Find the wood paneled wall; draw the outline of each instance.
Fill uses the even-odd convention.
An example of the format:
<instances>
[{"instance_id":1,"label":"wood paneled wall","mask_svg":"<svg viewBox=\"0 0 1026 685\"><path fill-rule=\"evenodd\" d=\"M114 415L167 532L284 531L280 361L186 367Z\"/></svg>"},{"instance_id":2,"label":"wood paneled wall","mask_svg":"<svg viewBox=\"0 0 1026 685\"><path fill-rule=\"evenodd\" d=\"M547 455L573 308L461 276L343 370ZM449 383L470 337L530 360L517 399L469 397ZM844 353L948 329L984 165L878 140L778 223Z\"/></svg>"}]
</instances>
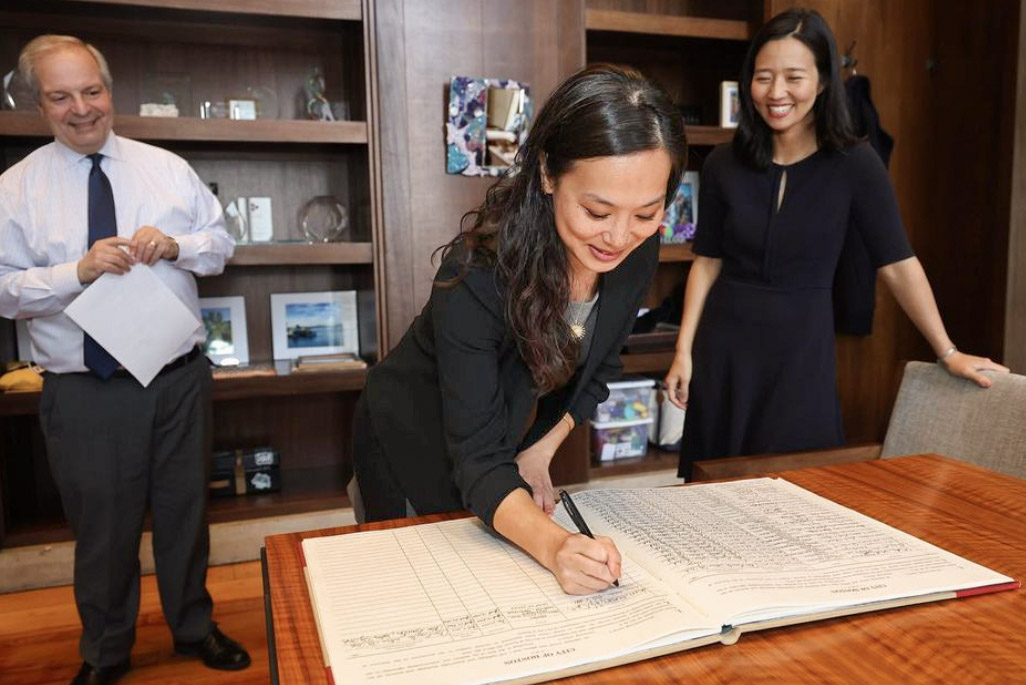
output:
<instances>
[{"instance_id":1,"label":"wood paneled wall","mask_svg":"<svg viewBox=\"0 0 1026 685\"><path fill-rule=\"evenodd\" d=\"M932 89L931 116L934 129L932 195L932 221L924 242L916 247L933 284L950 336L960 348L997 359L1003 358L1015 113L1020 0L997 0L970 6L955 0L938 0L932 4L935 28L934 57L937 64L931 75Z\"/></svg>"},{"instance_id":2,"label":"wood paneled wall","mask_svg":"<svg viewBox=\"0 0 1026 685\"><path fill-rule=\"evenodd\" d=\"M1005 309L1004 362L1018 373L1026 373L1026 2L1020 0L1019 5L1016 94L1013 145L1012 150L1011 189L1007 291Z\"/></svg>"},{"instance_id":3,"label":"wood paneled wall","mask_svg":"<svg viewBox=\"0 0 1026 685\"><path fill-rule=\"evenodd\" d=\"M762 18L758 13L758 3L751 0L587 0L587 9L610 10L696 17L710 17L751 22L757 26L761 23Z\"/></svg>"},{"instance_id":4,"label":"wood paneled wall","mask_svg":"<svg viewBox=\"0 0 1026 685\"><path fill-rule=\"evenodd\" d=\"M479 205L494 179L445 174L445 122L449 80L452 75L510 78L528 82L537 111L557 84L584 64L584 0L378 0L375 10L380 115L381 169L384 204L384 259L389 281L385 284L387 311L384 352L397 343L427 300L437 265L431 261L433 251L456 236L462 215Z\"/></svg>"}]
</instances>

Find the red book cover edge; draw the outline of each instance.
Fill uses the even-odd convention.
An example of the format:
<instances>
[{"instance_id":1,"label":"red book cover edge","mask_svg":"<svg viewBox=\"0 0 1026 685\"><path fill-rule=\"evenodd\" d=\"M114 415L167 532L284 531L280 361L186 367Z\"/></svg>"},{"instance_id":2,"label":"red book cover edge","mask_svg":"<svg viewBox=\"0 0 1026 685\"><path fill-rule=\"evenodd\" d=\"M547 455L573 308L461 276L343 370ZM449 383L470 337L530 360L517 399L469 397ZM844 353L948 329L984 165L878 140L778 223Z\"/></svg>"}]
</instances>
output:
<instances>
[{"instance_id":1,"label":"red book cover edge","mask_svg":"<svg viewBox=\"0 0 1026 685\"><path fill-rule=\"evenodd\" d=\"M956 591L956 597L961 598L1002 591L1009 590L1019 589L1021 584L1017 581L1010 581L1012 582L1002 583L974 588Z\"/></svg>"}]
</instances>

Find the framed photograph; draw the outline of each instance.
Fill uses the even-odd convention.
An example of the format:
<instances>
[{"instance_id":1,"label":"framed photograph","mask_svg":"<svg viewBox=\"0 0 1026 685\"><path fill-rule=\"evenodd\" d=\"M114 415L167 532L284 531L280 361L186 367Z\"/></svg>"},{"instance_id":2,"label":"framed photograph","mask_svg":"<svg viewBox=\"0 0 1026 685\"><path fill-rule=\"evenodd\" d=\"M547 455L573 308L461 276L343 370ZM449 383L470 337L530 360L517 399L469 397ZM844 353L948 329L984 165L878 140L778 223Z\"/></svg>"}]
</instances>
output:
<instances>
[{"instance_id":1,"label":"framed photograph","mask_svg":"<svg viewBox=\"0 0 1026 685\"><path fill-rule=\"evenodd\" d=\"M292 359L314 355L350 352L359 355L359 339L356 291L329 291L271 295L271 305L273 352L275 359Z\"/></svg>"},{"instance_id":2,"label":"framed photograph","mask_svg":"<svg viewBox=\"0 0 1026 685\"><path fill-rule=\"evenodd\" d=\"M698 211L699 173L695 171L686 171L672 202L665 212L660 230L661 242L665 244L677 244L692 241L695 235Z\"/></svg>"},{"instance_id":3,"label":"framed photograph","mask_svg":"<svg viewBox=\"0 0 1026 685\"><path fill-rule=\"evenodd\" d=\"M740 109L739 92L739 85L737 81L725 81L721 83L720 98L720 126L726 128L735 128L738 126Z\"/></svg>"},{"instance_id":4,"label":"framed photograph","mask_svg":"<svg viewBox=\"0 0 1026 685\"><path fill-rule=\"evenodd\" d=\"M228 99L227 102L229 118L237 120L253 120L257 119L258 110L257 105L257 101L252 99Z\"/></svg>"},{"instance_id":5,"label":"framed photograph","mask_svg":"<svg viewBox=\"0 0 1026 685\"><path fill-rule=\"evenodd\" d=\"M249 359L247 329L245 307L245 298L241 296L199 298L201 319L206 332L206 340L204 344L204 353L216 366L234 366L248 364Z\"/></svg>"}]
</instances>

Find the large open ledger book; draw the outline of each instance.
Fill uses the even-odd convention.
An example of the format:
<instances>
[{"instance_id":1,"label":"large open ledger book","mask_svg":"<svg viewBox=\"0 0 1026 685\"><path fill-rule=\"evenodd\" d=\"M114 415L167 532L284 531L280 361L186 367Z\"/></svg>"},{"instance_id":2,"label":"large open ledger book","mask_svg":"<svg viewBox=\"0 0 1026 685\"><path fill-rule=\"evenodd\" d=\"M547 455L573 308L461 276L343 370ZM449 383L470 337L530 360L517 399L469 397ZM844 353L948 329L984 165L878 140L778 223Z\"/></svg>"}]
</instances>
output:
<instances>
[{"instance_id":1,"label":"large open ledger book","mask_svg":"<svg viewBox=\"0 0 1026 685\"><path fill-rule=\"evenodd\" d=\"M587 491L574 495L576 504L594 532L612 537L625 557L620 587L585 597L566 596L548 571L517 549L492 534L475 518L388 530L308 539L302 541L313 607L330 675L335 683L466 684L501 682L537 682L718 642L730 644L747 631L1019 587L1018 582L781 480L767 478L678 488ZM556 517L568 530L575 530L562 510Z\"/></svg>"}]
</instances>

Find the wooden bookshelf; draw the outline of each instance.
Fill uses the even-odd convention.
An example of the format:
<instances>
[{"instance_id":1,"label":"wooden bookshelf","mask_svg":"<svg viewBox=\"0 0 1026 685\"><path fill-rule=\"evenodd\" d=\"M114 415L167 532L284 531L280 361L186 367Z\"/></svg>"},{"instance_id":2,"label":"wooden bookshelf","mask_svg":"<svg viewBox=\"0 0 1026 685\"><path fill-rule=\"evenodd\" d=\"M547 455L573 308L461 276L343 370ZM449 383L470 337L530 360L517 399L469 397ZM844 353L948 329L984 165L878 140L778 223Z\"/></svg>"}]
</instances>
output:
<instances>
[{"instance_id":1,"label":"wooden bookshelf","mask_svg":"<svg viewBox=\"0 0 1026 685\"><path fill-rule=\"evenodd\" d=\"M672 364L674 356L674 349L664 351L629 354L622 354L621 359L624 374L635 374L654 373L659 374L667 372Z\"/></svg>"},{"instance_id":2,"label":"wooden bookshelf","mask_svg":"<svg viewBox=\"0 0 1026 685\"><path fill-rule=\"evenodd\" d=\"M593 462L588 472L590 480L608 477L633 475L660 470L677 469L679 461L678 452L661 450L650 445L645 455L640 457L618 459L606 462Z\"/></svg>"},{"instance_id":3,"label":"wooden bookshelf","mask_svg":"<svg viewBox=\"0 0 1026 685\"><path fill-rule=\"evenodd\" d=\"M724 128L716 126L709 126L689 125L685 127L685 133L688 144L692 146L713 146L729 142L733 139L735 130L734 128Z\"/></svg>"},{"instance_id":4,"label":"wooden bookshelf","mask_svg":"<svg viewBox=\"0 0 1026 685\"><path fill-rule=\"evenodd\" d=\"M208 524L223 523L275 516L282 516L346 508L352 506L344 490L333 486L329 491L318 492L298 487L296 492L286 491L257 495L242 495L231 497L212 497L208 499L207 511ZM3 539L3 548L57 543L73 541L74 536L69 526L60 518L55 517L47 519L40 519L29 524L17 525L8 530ZM147 516L144 529L151 530L150 516ZM329 483L322 478L323 483Z\"/></svg>"},{"instance_id":5,"label":"wooden bookshelf","mask_svg":"<svg viewBox=\"0 0 1026 685\"><path fill-rule=\"evenodd\" d=\"M660 263L686 262L694 260L695 256L693 252L691 243L686 243L682 244L665 244L660 246L659 259Z\"/></svg>"},{"instance_id":6,"label":"wooden bookshelf","mask_svg":"<svg viewBox=\"0 0 1026 685\"><path fill-rule=\"evenodd\" d=\"M214 401L292 396L355 391L361 390L366 382L367 370L313 372L272 376L236 377L218 378L214 380ZM0 416L24 416L37 414L41 392L13 392L0 394Z\"/></svg>"},{"instance_id":7,"label":"wooden bookshelf","mask_svg":"<svg viewBox=\"0 0 1026 685\"><path fill-rule=\"evenodd\" d=\"M343 489L335 488L331 493L301 492L292 493L284 491L258 495L240 495L232 497L211 497L208 501L208 523L219 523L244 520L253 518L288 515L344 508L352 506Z\"/></svg>"},{"instance_id":8,"label":"wooden bookshelf","mask_svg":"<svg viewBox=\"0 0 1026 685\"><path fill-rule=\"evenodd\" d=\"M147 141L269 143L316 144L367 144L369 131L365 121L341 121L331 122L300 120L282 120L260 119L250 121L225 119L201 119L193 117L147 117L125 114L116 114L113 128L120 136ZM52 134L48 125L35 112L0 112L0 137L52 138Z\"/></svg>"},{"instance_id":9,"label":"wooden bookshelf","mask_svg":"<svg viewBox=\"0 0 1026 685\"><path fill-rule=\"evenodd\" d=\"M286 16L358 21L363 19L361 0L289 0L285 2L278 0L219 0L215 3L205 0L103 0L106 4L214 12L239 13L278 16ZM94 0L71 0L75 2L91 2Z\"/></svg>"},{"instance_id":10,"label":"wooden bookshelf","mask_svg":"<svg viewBox=\"0 0 1026 685\"><path fill-rule=\"evenodd\" d=\"M366 383L367 369L362 370L317 372L272 376L240 377L216 378L214 385L214 401L241 399L293 396L353 391L360 391Z\"/></svg>"},{"instance_id":11,"label":"wooden bookshelf","mask_svg":"<svg viewBox=\"0 0 1026 685\"><path fill-rule=\"evenodd\" d=\"M38 408L41 392L6 392L0 394L0 416L26 416L38 414Z\"/></svg>"},{"instance_id":12,"label":"wooden bookshelf","mask_svg":"<svg viewBox=\"0 0 1026 685\"><path fill-rule=\"evenodd\" d=\"M315 264L332 265L355 264L373 264L373 244L369 242L339 242L335 243L312 244L292 243L248 244L237 245L233 258L227 263L232 266L310 265Z\"/></svg>"},{"instance_id":13,"label":"wooden bookshelf","mask_svg":"<svg viewBox=\"0 0 1026 685\"><path fill-rule=\"evenodd\" d=\"M753 32L748 22L734 20L599 9L586 9L585 24L588 30L695 38L702 38L743 41L750 40Z\"/></svg>"}]
</instances>

